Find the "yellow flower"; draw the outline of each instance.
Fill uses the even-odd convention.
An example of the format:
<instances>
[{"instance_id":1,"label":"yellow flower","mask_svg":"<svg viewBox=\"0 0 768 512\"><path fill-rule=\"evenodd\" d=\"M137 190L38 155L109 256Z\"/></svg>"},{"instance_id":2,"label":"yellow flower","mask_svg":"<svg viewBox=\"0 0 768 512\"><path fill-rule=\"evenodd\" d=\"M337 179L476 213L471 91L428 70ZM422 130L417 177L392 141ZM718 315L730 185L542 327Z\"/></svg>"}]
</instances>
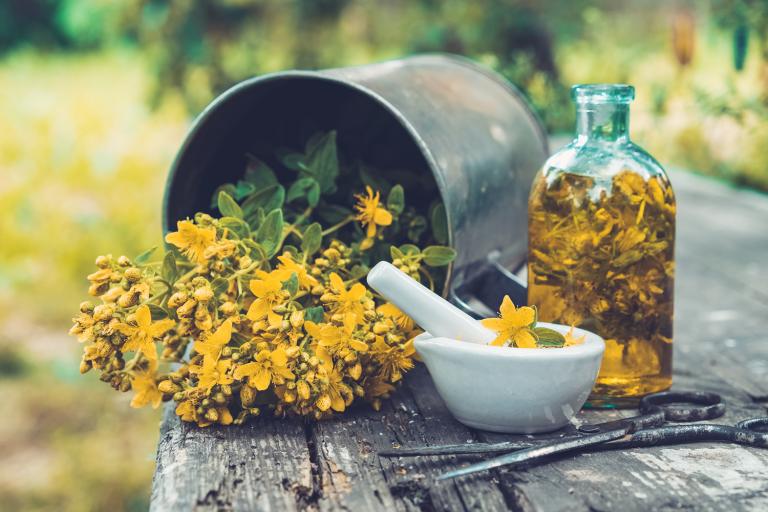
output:
<instances>
[{"instance_id":1,"label":"yellow flower","mask_svg":"<svg viewBox=\"0 0 768 512\"><path fill-rule=\"evenodd\" d=\"M177 227L178 231L166 234L165 241L181 249L190 260L199 263L205 262L206 258L206 250L215 243L216 232L214 227L202 228L194 224L191 220L177 221Z\"/></svg>"},{"instance_id":2,"label":"yellow flower","mask_svg":"<svg viewBox=\"0 0 768 512\"><path fill-rule=\"evenodd\" d=\"M208 355L203 357L203 365L191 365L189 369L191 373L198 375L198 387L204 389L208 392L216 385L228 385L232 383L233 379L228 373L232 363L231 359L219 360Z\"/></svg>"},{"instance_id":3,"label":"yellow flower","mask_svg":"<svg viewBox=\"0 0 768 512\"><path fill-rule=\"evenodd\" d=\"M84 342L92 340L94 337L94 326L95 322L93 317L90 315L85 313L81 313L72 319L74 324L68 333L71 335L76 335L79 342Z\"/></svg>"},{"instance_id":4,"label":"yellow flower","mask_svg":"<svg viewBox=\"0 0 768 512\"><path fill-rule=\"evenodd\" d=\"M385 303L377 308L377 312L392 319L400 328L408 332L413 330L415 326L414 321L407 315L391 303Z\"/></svg>"},{"instance_id":5,"label":"yellow flower","mask_svg":"<svg viewBox=\"0 0 768 512\"><path fill-rule=\"evenodd\" d=\"M343 381L343 377L334 369L326 372L324 381L325 387L324 391L318 398L315 404L318 409L322 412L326 411L330 408L337 412L344 412L345 408L352 403L354 396L351 389Z\"/></svg>"},{"instance_id":6,"label":"yellow flower","mask_svg":"<svg viewBox=\"0 0 768 512\"><path fill-rule=\"evenodd\" d=\"M230 341L232 333L232 319L228 318L219 326L217 330L213 333L204 341L196 341L194 345L195 352L211 358L215 361L219 359L222 349Z\"/></svg>"},{"instance_id":7,"label":"yellow flower","mask_svg":"<svg viewBox=\"0 0 768 512\"><path fill-rule=\"evenodd\" d=\"M150 367L145 370L139 372L135 372L131 379L131 387L134 392L134 396L129 405L134 408L140 408L151 403L153 409L157 409L162 401L162 393L158 390L155 378L156 377L155 364L150 363Z\"/></svg>"},{"instance_id":8,"label":"yellow flower","mask_svg":"<svg viewBox=\"0 0 768 512\"><path fill-rule=\"evenodd\" d=\"M581 337L577 338L574 333L574 328L575 327L571 326L569 331L564 335L565 339L564 346L571 346L583 344L587 335L582 335Z\"/></svg>"},{"instance_id":9,"label":"yellow flower","mask_svg":"<svg viewBox=\"0 0 768 512\"><path fill-rule=\"evenodd\" d=\"M367 344L352 337L350 332L340 327L325 323L321 324L316 324L310 321L306 321L304 325L308 334L319 343L319 345L327 349L332 353L336 353L346 348L350 348L360 352L367 352L369 348Z\"/></svg>"},{"instance_id":10,"label":"yellow flower","mask_svg":"<svg viewBox=\"0 0 768 512\"><path fill-rule=\"evenodd\" d=\"M130 324L120 323L115 326L117 330L128 337L128 339L121 348L121 352L133 351L144 354L149 360L154 361L157 359L157 352L154 340L161 337L176 324L172 319L164 319L156 322L152 322L149 306L141 305L135 310L135 326Z\"/></svg>"},{"instance_id":11,"label":"yellow flower","mask_svg":"<svg viewBox=\"0 0 768 512\"><path fill-rule=\"evenodd\" d=\"M354 208L359 212L356 218L366 229L366 239L372 239L376 233L377 226L389 226L392 222L393 218L390 212L380 205L380 194L378 191L374 194L370 186L366 186L367 195L359 194L355 196L358 202ZM371 243L366 246L361 248L370 247Z\"/></svg>"},{"instance_id":12,"label":"yellow flower","mask_svg":"<svg viewBox=\"0 0 768 512\"><path fill-rule=\"evenodd\" d=\"M276 276L282 283L291 277L291 274L295 273L298 279L299 287L306 289L310 289L319 283L318 281L308 273L306 266L293 260L290 253L286 252L277 258L280 262L275 270L270 274Z\"/></svg>"},{"instance_id":13,"label":"yellow flower","mask_svg":"<svg viewBox=\"0 0 768 512\"><path fill-rule=\"evenodd\" d=\"M530 328L535 321L536 314L534 309L526 306L517 309L508 296L505 296L500 307L500 318L490 318L482 320L481 323L486 327L497 332L498 336L489 344L495 346L503 346L508 341L518 348L536 348L536 339Z\"/></svg>"},{"instance_id":14,"label":"yellow flower","mask_svg":"<svg viewBox=\"0 0 768 512\"><path fill-rule=\"evenodd\" d=\"M234 375L235 379L240 380L247 377L249 385L260 391L266 390L273 380L277 383L281 383L285 379L294 379L294 374L286 366L288 359L284 348L280 347L272 351L265 349L260 351L256 356L254 362L246 363L235 368Z\"/></svg>"},{"instance_id":15,"label":"yellow flower","mask_svg":"<svg viewBox=\"0 0 768 512\"><path fill-rule=\"evenodd\" d=\"M343 322L347 330L350 331L362 320L365 310L362 301L366 293L366 287L360 283L355 283L348 291L340 276L334 272L330 274L330 285L332 290L329 302L332 302L331 311L335 314L342 314L344 318Z\"/></svg>"},{"instance_id":16,"label":"yellow flower","mask_svg":"<svg viewBox=\"0 0 768 512\"><path fill-rule=\"evenodd\" d=\"M415 351L412 339L402 345L391 346L386 343L382 337L377 337L375 344L374 342L375 357L381 367L379 373L380 377L392 383L399 381L402 377L402 373L411 369L414 365L413 358Z\"/></svg>"},{"instance_id":17,"label":"yellow flower","mask_svg":"<svg viewBox=\"0 0 768 512\"><path fill-rule=\"evenodd\" d=\"M208 245L203 252L203 260L212 258L223 259L233 255L237 247L236 243L234 241L225 239L218 242ZM209 229L214 229L214 234L215 232L214 227Z\"/></svg>"},{"instance_id":18,"label":"yellow flower","mask_svg":"<svg viewBox=\"0 0 768 512\"><path fill-rule=\"evenodd\" d=\"M273 308L285 302L282 291L282 282L272 273L261 273L262 279L251 280L249 284L250 290L256 298L251 305L247 313L247 317L254 321L259 321L266 317L270 326L279 326L283 319L282 315L274 312Z\"/></svg>"}]
</instances>

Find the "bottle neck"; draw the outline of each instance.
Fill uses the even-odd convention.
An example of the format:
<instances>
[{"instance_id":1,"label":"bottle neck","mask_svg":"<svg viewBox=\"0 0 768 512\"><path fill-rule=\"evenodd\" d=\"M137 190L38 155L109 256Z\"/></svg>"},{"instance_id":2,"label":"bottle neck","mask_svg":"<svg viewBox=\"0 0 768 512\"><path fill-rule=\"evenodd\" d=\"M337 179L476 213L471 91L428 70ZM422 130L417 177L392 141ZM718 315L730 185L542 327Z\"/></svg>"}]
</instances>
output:
<instances>
[{"instance_id":1,"label":"bottle neck","mask_svg":"<svg viewBox=\"0 0 768 512\"><path fill-rule=\"evenodd\" d=\"M629 105L625 103L582 103L577 105L576 122L576 143L585 144L589 142L620 143L629 141Z\"/></svg>"}]
</instances>

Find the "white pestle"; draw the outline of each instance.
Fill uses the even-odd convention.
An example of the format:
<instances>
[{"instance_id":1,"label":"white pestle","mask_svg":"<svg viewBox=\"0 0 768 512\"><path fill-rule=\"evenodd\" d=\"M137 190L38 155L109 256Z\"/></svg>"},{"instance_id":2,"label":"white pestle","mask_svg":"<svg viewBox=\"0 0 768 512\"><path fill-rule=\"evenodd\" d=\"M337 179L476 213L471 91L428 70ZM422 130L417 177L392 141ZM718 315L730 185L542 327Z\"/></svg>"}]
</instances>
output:
<instances>
[{"instance_id":1,"label":"white pestle","mask_svg":"<svg viewBox=\"0 0 768 512\"><path fill-rule=\"evenodd\" d=\"M410 317L423 329L435 337L446 337L468 342L485 344L494 339L496 334L462 311L389 263L382 261L375 265L367 274L367 283L376 291Z\"/></svg>"}]
</instances>

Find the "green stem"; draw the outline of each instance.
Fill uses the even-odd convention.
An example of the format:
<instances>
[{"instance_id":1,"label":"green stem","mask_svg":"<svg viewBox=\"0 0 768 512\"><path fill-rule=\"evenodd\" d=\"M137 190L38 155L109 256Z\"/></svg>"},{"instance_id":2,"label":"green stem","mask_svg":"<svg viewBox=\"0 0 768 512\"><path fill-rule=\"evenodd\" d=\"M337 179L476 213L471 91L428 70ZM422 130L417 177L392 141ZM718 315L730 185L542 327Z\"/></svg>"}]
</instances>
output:
<instances>
[{"instance_id":1,"label":"green stem","mask_svg":"<svg viewBox=\"0 0 768 512\"><path fill-rule=\"evenodd\" d=\"M342 227L346 225L355 220L356 216L349 216L338 223L321 232L322 236L326 236L336 231Z\"/></svg>"}]
</instances>

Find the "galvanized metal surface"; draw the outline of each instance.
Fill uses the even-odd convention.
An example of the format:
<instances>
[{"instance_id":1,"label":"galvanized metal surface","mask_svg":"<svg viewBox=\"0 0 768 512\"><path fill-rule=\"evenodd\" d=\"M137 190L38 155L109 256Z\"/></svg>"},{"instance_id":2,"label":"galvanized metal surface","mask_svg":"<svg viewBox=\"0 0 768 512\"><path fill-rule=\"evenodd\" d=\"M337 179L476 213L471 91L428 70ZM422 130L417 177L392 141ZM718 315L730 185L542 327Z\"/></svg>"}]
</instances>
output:
<instances>
[{"instance_id":1,"label":"galvanized metal surface","mask_svg":"<svg viewBox=\"0 0 768 512\"><path fill-rule=\"evenodd\" d=\"M171 169L165 193L163 230L173 229L176 221L207 207L210 196L219 184L237 178L243 170L245 154L258 139L277 146L300 142L298 130L304 118L313 118L321 125L338 129L340 142L353 140L379 154L391 153L390 161L428 170L432 175L447 209L451 244L458 250L452 273L457 283L465 281L483 267L489 255L505 267L522 263L527 249L527 199L533 177L548 154L546 137L541 125L521 94L500 76L465 59L446 55L428 55L363 66L315 72L293 71L277 73L247 80L220 95L196 120Z\"/></svg>"}]
</instances>

